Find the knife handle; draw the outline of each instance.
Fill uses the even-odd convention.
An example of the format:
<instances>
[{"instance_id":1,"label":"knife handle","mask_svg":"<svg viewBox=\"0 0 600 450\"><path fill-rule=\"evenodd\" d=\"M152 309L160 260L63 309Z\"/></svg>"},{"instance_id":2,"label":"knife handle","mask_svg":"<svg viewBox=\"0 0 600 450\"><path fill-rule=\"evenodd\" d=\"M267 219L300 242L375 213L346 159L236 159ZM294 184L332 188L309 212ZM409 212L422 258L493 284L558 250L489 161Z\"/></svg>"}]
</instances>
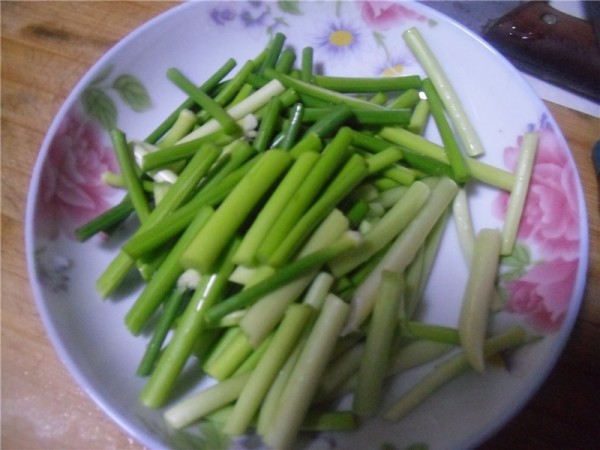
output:
<instances>
[{"instance_id":1,"label":"knife handle","mask_svg":"<svg viewBox=\"0 0 600 450\"><path fill-rule=\"evenodd\" d=\"M596 101L600 101L600 49L591 23L561 12L544 2L533 1L516 8L490 25L484 32L483 37L501 52L519 69L532 74L549 82L559 85Z\"/></svg>"}]
</instances>

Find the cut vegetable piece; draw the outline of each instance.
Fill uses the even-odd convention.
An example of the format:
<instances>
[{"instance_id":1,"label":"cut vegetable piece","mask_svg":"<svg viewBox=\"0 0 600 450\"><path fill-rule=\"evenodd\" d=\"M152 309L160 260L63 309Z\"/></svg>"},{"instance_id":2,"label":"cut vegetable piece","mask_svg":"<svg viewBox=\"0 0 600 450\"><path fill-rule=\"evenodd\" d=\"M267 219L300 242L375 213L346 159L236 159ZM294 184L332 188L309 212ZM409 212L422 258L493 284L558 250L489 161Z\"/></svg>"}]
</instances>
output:
<instances>
[{"instance_id":1,"label":"cut vegetable piece","mask_svg":"<svg viewBox=\"0 0 600 450\"><path fill-rule=\"evenodd\" d=\"M342 104L331 108L324 109L324 113L320 117L306 132L307 136L313 133L322 138L328 137L338 131L343 124L351 119L353 115L352 111L347 105ZM306 110L304 114L306 115Z\"/></svg>"},{"instance_id":2,"label":"cut vegetable piece","mask_svg":"<svg viewBox=\"0 0 600 450\"><path fill-rule=\"evenodd\" d=\"M462 352L445 361L436 367L417 383L391 406L383 415L384 418L391 421L398 421L437 391L445 384L465 371L470 367L466 354ZM484 350L485 356L488 357L505 350L522 345L525 341L525 333L523 329L519 327L515 327L497 336L492 337L485 341Z\"/></svg>"},{"instance_id":3,"label":"cut vegetable piece","mask_svg":"<svg viewBox=\"0 0 600 450\"><path fill-rule=\"evenodd\" d=\"M284 315L288 307L299 299L303 291L308 287L315 276L318 269L314 269L307 272L298 278L265 295L257 302L250 306L240 321L239 325L253 347L257 347L279 323Z\"/></svg>"},{"instance_id":4,"label":"cut vegetable piece","mask_svg":"<svg viewBox=\"0 0 600 450\"><path fill-rule=\"evenodd\" d=\"M238 328L234 328L235 334L234 338L229 342L217 356L212 356L203 366L204 372L214 379L221 381L227 379L235 373L249 356L253 353L254 349L248 340L247 336L243 333Z\"/></svg>"},{"instance_id":5,"label":"cut vegetable piece","mask_svg":"<svg viewBox=\"0 0 600 450\"><path fill-rule=\"evenodd\" d=\"M282 210L306 177L318 159L318 153L312 152L306 152L299 156L275 190L246 233L235 257L236 263L249 266L253 266L257 264L256 252L259 247L269 232L274 222Z\"/></svg>"},{"instance_id":6,"label":"cut vegetable piece","mask_svg":"<svg viewBox=\"0 0 600 450\"><path fill-rule=\"evenodd\" d=\"M193 100L188 98L160 124L156 129L151 132L145 140L145 142L152 144L156 143L172 126L178 118L181 111L185 109L191 108L194 104ZM201 85L199 89L205 92L211 92L219 83L237 64L233 58L229 58L224 64Z\"/></svg>"},{"instance_id":7,"label":"cut vegetable piece","mask_svg":"<svg viewBox=\"0 0 600 450\"><path fill-rule=\"evenodd\" d=\"M191 193L193 193L198 184L209 171L221 153L221 149L212 143L205 143L198 152L190 161L181 172L177 179L171 186L165 195L164 202L159 203L155 208L149 219L148 227L157 223L163 218L167 216L186 201Z\"/></svg>"},{"instance_id":8,"label":"cut vegetable piece","mask_svg":"<svg viewBox=\"0 0 600 450\"><path fill-rule=\"evenodd\" d=\"M351 133L348 129L344 128L338 132L333 140L326 146L318 159L302 183L294 193L285 207L281 212L257 251L257 258L264 263L268 263L270 258L277 250L289 233L313 202L323 187L332 178L336 171L350 156Z\"/></svg>"},{"instance_id":9,"label":"cut vegetable piece","mask_svg":"<svg viewBox=\"0 0 600 450\"><path fill-rule=\"evenodd\" d=\"M408 187L403 186L399 186L392 189L388 189L384 191L378 193L377 200L385 209L389 209L393 207L404 195L408 191Z\"/></svg>"},{"instance_id":10,"label":"cut vegetable piece","mask_svg":"<svg viewBox=\"0 0 600 450\"><path fill-rule=\"evenodd\" d=\"M408 337L415 339L425 339L429 341L444 343L452 345L460 345L460 341L457 329L445 326L414 321L409 321L403 325L403 330Z\"/></svg>"},{"instance_id":11,"label":"cut vegetable piece","mask_svg":"<svg viewBox=\"0 0 600 450\"><path fill-rule=\"evenodd\" d=\"M412 133L408 130L396 127L385 127L377 134L382 138L398 145L404 147L440 162L447 164L449 163L444 151L444 148L434 143L419 135ZM502 189L508 191L512 189L514 181L514 176L509 172L475 159L471 158L466 160L470 172L473 178L483 182Z\"/></svg>"},{"instance_id":12,"label":"cut vegetable piece","mask_svg":"<svg viewBox=\"0 0 600 450\"><path fill-rule=\"evenodd\" d=\"M229 108L236 104L253 92L253 88L246 83L249 77L256 68L256 63L249 59L232 78L226 81L214 95L214 99L219 105ZM198 117L198 122L203 125L210 117L207 111L204 110L199 112Z\"/></svg>"},{"instance_id":13,"label":"cut vegetable piece","mask_svg":"<svg viewBox=\"0 0 600 450\"><path fill-rule=\"evenodd\" d=\"M392 270L398 272L403 272L413 259L430 232L434 227L439 218L443 216L458 190L456 183L447 178L442 178L431 191L430 199L417 215L396 239L387 253L356 291L351 302L351 311L348 322L344 330L344 334L356 331L368 317L371 313L375 300L379 278L383 270Z\"/></svg>"},{"instance_id":14,"label":"cut vegetable piece","mask_svg":"<svg viewBox=\"0 0 600 450\"><path fill-rule=\"evenodd\" d=\"M245 373L231 378L222 382L217 383L193 395L186 398L167 410L164 414L164 419L169 425L175 429L180 429L223 407L228 405L238 397L251 374Z\"/></svg>"},{"instance_id":15,"label":"cut vegetable piece","mask_svg":"<svg viewBox=\"0 0 600 450\"><path fill-rule=\"evenodd\" d=\"M413 53L431 80L437 91L442 101L463 144L468 155L473 156L481 156L484 152L484 148L477 133L469 119L465 111L461 100L434 54L417 28L413 27L407 30L403 33L403 37L407 45Z\"/></svg>"},{"instance_id":16,"label":"cut vegetable piece","mask_svg":"<svg viewBox=\"0 0 600 450\"><path fill-rule=\"evenodd\" d=\"M161 202L153 209L146 222L139 227L134 236L144 233L160 223L168 217L173 220L181 212L185 212L188 225L196 215L203 207L208 206L216 200L220 199L218 196L207 198L202 195L199 202L191 201L181 207L178 211L174 212L186 198L189 193L189 189L194 187L186 176L179 177L167 194L170 200ZM105 269L97 280L96 287L100 295L104 298L108 297L120 284L134 264L135 260L122 249ZM208 148L206 154L198 156L199 167L190 170L190 177L201 176L202 170L207 170L218 155L218 152L212 153L214 149ZM180 229L174 229L172 235L164 236L164 242L175 235L185 227L186 223L177 219ZM223 183L222 189L230 189L227 185ZM181 185L172 191L176 184ZM157 243L155 248L161 244Z\"/></svg>"},{"instance_id":17,"label":"cut vegetable piece","mask_svg":"<svg viewBox=\"0 0 600 450\"><path fill-rule=\"evenodd\" d=\"M136 371L136 375L141 376L146 376L151 373L162 348L167 335L171 328L175 319L179 315L179 310L185 297L186 289L176 287L164 304L164 309L158 320L157 324L152 334L152 337L148 344L143 357Z\"/></svg>"},{"instance_id":18,"label":"cut vegetable piece","mask_svg":"<svg viewBox=\"0 0 600 450\"><path fill-rule=\"evenodd\" d=\"M262 117L255 137L254 136L253 145L256 150L260 152L267 150L275 132L277 125L278 125L279 115L282 109L282 104L279 97L272 97L265 108L264 113Z\"/></svg>"},{"instance_id":19,"label":"cut vegetable piece","mask_svg":"<svg viewBox=\"0 0 600 450\"><path fill-rule=\"evenodd\" d=\"M356 97L350 96L306 82L288 75L281 74L274 71L266 71L265 75L278 81L287 87L293 89L299 93L318 99L320 103L339 104L345 104L350 107L354 107L370 109L383 109L386 108Z\"/></svg>"},{"instance_id":20,"label":"cut vegetable piece","mask_svg":"<svg viewBox=\"0 0 600 450\"><path fill-rule=\"evenodd\" d=\"M304 106L301 102L297 102L294 106L290 113L289 121L287 125L283 130L281 135L281 139L275 144L273 146L282 150L290 150L296 141L299 134L300 134L302 127L302 120L304 113Z\"/></svg>"},{"instance_id":21,"label":"cut vegetable piece","mask_svg":"<svg viewBox=\"0 0 600 450\"><path fill-rule=\"evenodd\" d=\"M184 272L183 268L179 265L179 260L182 254L187 248L198 231L203 228L210 217L214 213L212 209L207 207L200 210L192 223L170 251L165 259L157 271L139 295L125 316L125 323L130 332L134 335L138 335L164 299L175 285L179 276Z\"/></svg>"},{"instance_id":22,"label":"cut vegetable piece","mask_svg":"<svg viewBox=\"0 0 600 450\"><path fill-rule=\"evenodd\" d=\"M408 343L397 350L391 356L387 373L390 375L394 375L418 366L429 363L448 353L452 350L456 349L456 345L440 342L432 341L425 339L420 339Z\"/></svg>"},{"instance_id":23,"label":"cut vegetable piece","mask_svg":"<svg viewBox=\"0 0 600 450\"><path fill-rule=\"evenodd\" d=\"M476 235L469 206L469 202L466 190L464 187L459 189L452 205L452 212L457 231L457 235L463 256L468 266L470 266L473 253L473 248Z\"/></svg>"},{"instance_id":24,"label":"cut vegetable piece","mask_svg":"<svg viewBox=\"0 0 600 450\"><path fill-rule=\"evenodd\" d=\"M173 144L172 146L164 147L155 151L145 153L141 158L141 168L145 171L150 171L168 166L173 163L186 159L192 158L195 154L201 150L205 144L218 145L224 145L230 143L232 138L226 135L223 130L218 130L214 132L200 137L196 139L179 144Z\"/></svg>"},{"instance_id":25,"label":"cut vegetable piece","mask_svg":"<svg viewBox=\"0 0 600 450\"><path fill-rule=\"evenodd\" d=\"M265 70L274 68L279 58L286 40L286 36L280 32L276 32L272 37L267 47L263 61L259 68L259 74L262 74Z\"/></svg>"},{"instance_id":26,"label":"cut vegetable piece","mask_svg":"<svg viewBox=\"0 0 600 450\"><path fill-rule=\"evenodd\" d=\"M392 91L397 92L412 89L417 89L421 87L421 76L415 75L384 77L344 77L317 75L313 77L312 82L317 86L334 91L344 93L371 93Z\"/></svg>"},{"instance_id":27,"label":"cut vegetable piece","mask_svg":"<svg viewBox=\"0 0 600 450\"><path fill-rule=\"evenodd\" d=\"M429 103L425 100L420 100L414 108L407 129L411 132L419 135L423 134L426 128L430 114L430 110Z\"/></svg>"},{"instance_id":28,"label":"cut vegetable piece","mask_svg":"<svg viewBox=\"0 0 600 450\"><path fill-rule=\"evenodd\" d=\"M323 304L333 284L334 280L333 276L327 272L320 272L314 279L311 285L304 296L303 303L310 305L317 310L321 310Z\"/></svg>"},{"instance_id":29,"label":"cut vegetable piece","mask_svg":"<svg viewBox=\"0 0 600 450\"><path fill-rule=\"evenodd\" d=\"M420 264L418 283L414 288L410 296L407 292L405 305L406 307L406 317L411 318L416 310L424 291L437 256L449 215L447 210L438 220L427 237L422 249L423 255ZM408 284L408 273L407 275L407 286Z\"/></svg>"},{"instance_id":30,"label":"cut vegetable piece","mask_svg":"<svg viewBox=\"0 0 600 450\"><path fill-rule=\"evenodd\" d=\"M255 347L277 326L289 305L297 300L318 274L319 267L307 270L296 279L265 295L256 303L249 308L240 322L240 327L248 337L251 343ZM299 259L336 243L348 229L348 222L344 215L338 210L334 210L323 222L300 251ZM319 299L314 295L313 306L320 307Z\"/></svg>"},{"instance_id":31,"label":"cut vegetable piece","mask_svg":"<svg viewBox=\"0 0 600 450\"><path fill-rule=\"evenodd\" d=\"M387 168L395 163L399 161L403 158L403 154L401 149L392 146L382 151L372 155L366 157L366 161L370 175Z\"/></svg>"},{"instance_id":32,"label":"cut vegetable piece","mask_svg":"<svg viewBox=\"0 0 600 450\"><path fill-rule=\"evenodd\" d=\"M231 257L237 243L234 241L216 273L203 276L183 314L178 318L175 332L160 357L157 365L152 373L150 378L140 394L140 399L143 404L153 408L162 406L168 399L188 358L192 353L194 346L205 325L203 316L205 311L221 297L226 286L227 280L233 268Z\"/></svg>"},{"instance_id":33,"label":"cut vegetable piece","mask_svg":"<svg viewBox=\"0 0 600 450\"><path fill-rule=\"evenodd\" d=\"M240 334L240 329L236 327L233 327L228 329L224 332L217 336L211 346L210 350L203 354L204 357L202 363L203 367L211 364L223 355L225 351L237 338Z\"/></svg>"},{"instance_id":34,"label":"cut vegetable piece","mask_svg":"<svg viewBox=\"0 0 600 450\"><path fill-rule=\"evenodd\" d=\"M305 133L302 138L297 142L290 148L289 152L292 157L297 158L301 154L308 151L319 152L323 149L323 142L321 138L315 133Z\"/></svg>"},{"instance_id":35,"label":"cut vegetable piece","mask_svg":"<svg viewBox=\"0 0 600 450\"><path fill-rule=\"evenodd\" d=\"M464 183L471 177L464 157L460 148L455 138L453 130L447 120L442 102L430 78L426 78L423 82L423 88L430 106L430 110L439 131L446 154L446 156L452 169L454 179L460 183Z\"/></svg>"},{"instance_id":36,"label":"cut vegetable piece","mask_svg":"<svg viewBox=\"0 0 600 450\"><path fill-rule=\"evenodd\" d=\"M377 298L367 333L364 353L363 353L357 376L357 385L353 400L353 411L360 416L365 417L373 416L379 407L382 397L383 383L386 373L399 311L403 301L404 289L404 279L402 275L385 269L381 274L380 284L378 288Z\"/></svg>"},{"instance_id":37,"label":"cut vegetable piece","mask_svg":"<svg viewBox=\"0 0 600 450\"><path fill-rule=\"evenodd\" d=\"M331 261L328 265L335 277L339 277L346 274L368 260L395 238L409 223L417 214L426 202L430 195L430 190L428 186L422 182L418 181L411 185L404 196L365 234L363 242L354 250L350 251L342 256Z\"/></svg>"},{"instance_id":38,"label":"cut vegetable piece","mask_svg":"<svg viewBox=\"0 0 600 450\"><path fill-rule=\"evenodd\" d=\"M300 277L308 271L320 267L331 259L347 251L356 246L360 242L360 238L357 233L349 232L343 235L337 242L332 245L307 255L292 262L280 268L273 276L269 277L254 285L230 297L212 308L207 314L207 322L214 323L226 315L236 310L248 307L258 301L261 297L290 282Z\"/></svg>"},{"instance_id":39,"label":"cut vegetable piece","mask_svg":"<svg viewBox=\"0 0 600 450\"><path fill-rule=\"evenodd\" d=\"M459 321L459 337L469 362L477 372L484 372L484 346L491 304L494 294L494 290L500 256L501 238L500 232L494 229L484 228L478 232L475 240L473 257L462 303Z\"/></svg>"},{"instance_id":40,"label":"cut vegetable piece","mask_svg":"<svg viewBox=\"0 0 600 450\"><path fill-rule=\"evenodd\" d=\"M241 130L234 118L230 116L224 108L220 105L211 97L196 87L185 75L175 68L169 68L167 71L167 77L181 89L191 98L204 110L219 123L224 131L229 135L238 136Z\"/></svg>"},{"instance_id":41,"label":"cut vegetable piece","mask_svg":"<svg viewBox=\"0 0 600 450\"><path fill-rule=\"evenodd\" d=\"M320 380L318 392L319 399L317 401L321 398L325 401L329 400L332 396L336 394L340 386L356 374L361 364L365 349L365 343L362 341L357 343L335 359L329 364Z\"/></svg>"},{"instance_id":42,"label":"cut vegetable piece","mask_svg":"<svg viewBox=\"0 0 600 450\"><path fill-rule=\"evenodd\" d=\"M305 47L302 49L301 60L301 79L306 82L310 82L312 80L314 67L314 49L311 47Z\"/></svg>"},{"instance_id":43,"label":"cut vegetable piece","mask_svg":"<svg viewBox=\"0 0 600 450\"><path fill-rule=\"evenodd\" d=\"M264 86L245 99L227 109L227 113L235 120L240 120L264 106L269 102L271 98L280 94L286 89L278 80L272 80ZM178 142L181 143L201 137L221 129L219 122L214 119L211 119L203 125L191 132L186 137Z\"/></svg>"},{"instance_id":44,"label":"cut vegetable piece","mask_svg":"<svg viewBox=\"0 0 600 450\"><path fill-rule=\"evenodd\" d=\"M75 230L75 234L79 242L85 242L93 236L101 232L108 232L114 227L121 223L135 211L128 195L125 195L120 202L103 213L97 216L79 227Z\"/></svg>"},{"instance_id":45,"label":"cut vegetable piece","mask_svg":"<svg viewBox=\"0 0 600 450\"><path fill-rule=\"evenodd\" d=\"M275 70L279 72L288 74L292 69L297 58L296 52L291 48L283 49L277 62L275 66Z\"/></svg>"},{"instance_id":46,"label":"cut vegetable piece","mask_svg":"<svg viewBox=\"0 0 600 450\"><path fill-rule=\"evenodd\" d=\"M400 165L396 165L383 171L382 174L385 178L394 181L397 185L401 185L408 186L414 182L417 176L414 170Z\"/></svg>"},{"instance_id":47,"label":"cut vegetable piece","mask_svg":"<svg viewBox=\"0 0 600 450\"><path fill-rule=\"evenodd\" d=\"M196 212L203 208L207 207L212 208L212 206L219 203L228 193L226 189L219 189L212 193L206 191L206 195L195 196L195 200L204 200L202 201L194 201L187 204L156 224L144 229L139 229L129 241L123 245L122 251L130 255L135 258L148 253L159 247L178 235L190 224ZM224 182L220 188L227 187L229 183Z\"/></svg>"},{"instance_id":48,"label":"cut vegetable piece","mask_svg":"<svg viewBox=\"0 0 600 450\"><path fill-rule=\"evenodd\" d=\"M312 401L318 386L318 380L325 368L333 350L340 331L344 324L348 311L348 306L344 301L333 295L329 295L316 321L279 401L279 406L266 435L264 439L268 446L280 449L291 448Z\"/></svg>"},{"instance_id":49,"label":"cut vegetable piece","mask_svg":"<svg viewBox=\"0 0 600 450\"><path fill-rule=\"evenodd\" d=\"M351 156L339 173L321 195L294 225L268 260L269 264L275 267L279 267L293 257L313 231L336 207L368 174L365 162L363 158L356 154Z\"/></svg>"},{"instance_id":50,"label":"cut vegetable piece","mask_svg":"<svg viewBox=\"0 0 600 450\"><path fill-rule=\"evenodd\" d=\"M201 232L197 235L181 258L181 264L186 268L194 268L201 273L208 272L225 247L246 218L265 194L287 168L291 162L291 158L286 152L275 150L270 150L261 154L261 159L241 181L218 208Z\"/></svg>"},{"instance_id":51,"label":"cut vegetable piece","mask_svg":"<svg viewBox=\"0 0 600 450\"><path fill-rule=\"evenodd\" d=\"M414 88L412 89L408 89L403 92L387 104L386 107L391 108L415 108L420 100L420 94L418 89Z\"/></svg>"},{"instance_id":52,"label":"cut vegetable piece","mask_svg":"<svg viewBox=\"0 0 600 450\"><path fill-rule=\"evenodd\" d=\"M265 395L280 369L284 364L289 354L314 310L309 305L297 304L289 307L281 324L277 329L271 342L265 353L254 370L236 402L232 413L225 425L225 432L232 435L239 435L246 432Z\"/></svg>"},{"instance_id":53,"label":"cut vegetable piece","mask_svg":"<svg viewBox=\"0 0 600 450\"><path fill-rule=\"evenodd\" d=\"M310 325L304 331L272 384L262 404L258 415L256 431L260 436L264 436L273 420L279 404L279 401L301 353L310 332Z\"/></svg>"},{"instance_id":54,"label":"cut vegetable piece","mask_svg":"<svg viewBox=\"0 0 600 450\"><path fill-rule=\"evenodd\" d=\"M254 349L246 359L242 363L238 365L237 369L233 372L233 376L245 373L253 372L262 358L266 351L269 347L274 337L274 334L271 334L265 338L256 349Z\"/></svg>"},{"instance_id":55,"label":"cut vegetable piece","mask_svg":"<svg viewBox=\"0 0 600 450\"><path fill-rule=\"evenodd\" d=\"M386 371L386 378L395 376L407 370L430 363L456 349L455 345L425 340L417 340L399 346L393 349ZM331 376L339 375L339 380L332 379L331 382L337 382L337 384L330 386L328 391L328 395L322 399L326 401L338 398L354 391L357 385L357 378L356 371L360 363L360 358L356 363L352 360L360 357L356 355L349 355L348 368L340 367L331 367L341 371L346 369L347 373L341 373L337 374L332 371ZM327 372L324 377L330 376ZM357 344L358 348L362 344ZM350 351L354 352L354 348Z\"/></svg>"},{"instance_id":56,"label":"cut vegetable piece","mask_svg":"<svg viewBox=\"0 0 600 450\"><path fill-rule=\"evenodd\" d=\"M197 118L195 113L188 109L182 109L170 129L166 132L164 136L158 144L158 148L166 147L172 145L190 132L196 124Z\"/></svg>"},{"instance_id":57,"label":"cut vegetable piece","mask_svg":"<svg viewBox=\"0 0 600 450\"><path fill-rule=\"evenodd\" d=\"M520 151L515 172L515 183L509 197L502 235L502 243L501 254L505 256L512 253L526 200L535 160L539 138L537 133L531 132L523 134L523 139L520 147Z\"/></svg>"},{"instance_id":58,"label":"cut vegetable piece","mask_svg":"<svg viewBox=\"0 0 600 450\"><path fill-rule=\"evenodd\" d=\"M111 139L121 172L130 198L140 222L144 223L147 219L151 211L142 184L131 149L124 133L120 130L115 129L111 131Z\"/></svg>"}]
</instances>

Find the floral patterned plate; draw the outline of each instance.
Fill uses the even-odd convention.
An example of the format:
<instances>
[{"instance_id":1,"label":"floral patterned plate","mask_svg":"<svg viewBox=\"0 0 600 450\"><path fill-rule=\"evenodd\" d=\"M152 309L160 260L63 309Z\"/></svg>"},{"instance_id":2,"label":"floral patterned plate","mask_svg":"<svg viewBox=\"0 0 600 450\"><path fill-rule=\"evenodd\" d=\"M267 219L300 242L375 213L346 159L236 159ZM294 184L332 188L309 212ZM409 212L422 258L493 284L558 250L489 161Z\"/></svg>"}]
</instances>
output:
<instances>
[{"instance_id":1,"label":"floral patterned plate","mask_svg":"<svg viewBox=\"0 0 600 450\"><path fill-rule=\"evenodd\" d=\"M507 61L475 36L438 13L416 3L362 2L191 2L177 7L138 29L100 59L69 96L48 132L35 168L27 210L26 241L32 285L42 318L61 359L84 389L120 425L144 445L153 448L192 446L199 448L251 448L257 445L251 438L230 444L216 429L206 428L200 434L168 432L158 412L143 408L136 399L144 382L133 374L147 341L129 335L122 320L139 287L133 282L109 301L101 301L94 289L95 280L116 252L115 246L96 237L83 245L73 239L73 229L119 200L120 193L103 186L101 176L106 169L116 169L107 129L115 125L136 137L145 137L183 98L164 74L173 65L201 82L230 56L241 62L256 55L274 32L285 32L288 44L298 49L311 45L320 68L327 74L357 76L423 73L400 36L407 27L418 26L445 68L486 148L485 162L513 170L522 134L537 129L541 140L516 251L502 262L501 285L507 308L495 317L496 330L520 322L544 338L518 352L505 368L492 368L483 376L468 374L454 381L401 422L393 425L374 419L354 434L316 434L303 444L311 448L379 448L386 442L399 449L415 443L426 443L431 448L464 448L481 442L519 410L548 374L571 331L585 284L588 236L582 189L565 139L542 102ZM455 326L467 271L450 222L425 298L424 321ZM470 194L476 228L501 225L508 196L493 189L472 185ZM428 130L430 139L438 139L434 131Z\"/></svg>"}]
</instances>

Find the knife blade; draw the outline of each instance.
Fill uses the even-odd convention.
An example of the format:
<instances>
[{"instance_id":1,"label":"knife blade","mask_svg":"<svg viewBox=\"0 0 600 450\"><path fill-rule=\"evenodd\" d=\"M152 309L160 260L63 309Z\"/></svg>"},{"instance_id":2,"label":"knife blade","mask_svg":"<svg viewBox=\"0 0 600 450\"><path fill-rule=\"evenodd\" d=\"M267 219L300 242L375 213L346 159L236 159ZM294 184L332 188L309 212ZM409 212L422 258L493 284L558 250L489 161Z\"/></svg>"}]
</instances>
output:
<instances>
[{"instance_id":1,"label":"knife blade","mask_svg":"<svg viewBox=\"0 0 600 450\"><path fill-rule=\"evenodd\" d=\"M596 102L600 102L600 47L597 42L593 24L597 17L586 20L575 17L560 11L545 1L423 1L422 3L445 14L465 26L478 35L506 57L517 69Z\"/></svg>"}]
</instances>

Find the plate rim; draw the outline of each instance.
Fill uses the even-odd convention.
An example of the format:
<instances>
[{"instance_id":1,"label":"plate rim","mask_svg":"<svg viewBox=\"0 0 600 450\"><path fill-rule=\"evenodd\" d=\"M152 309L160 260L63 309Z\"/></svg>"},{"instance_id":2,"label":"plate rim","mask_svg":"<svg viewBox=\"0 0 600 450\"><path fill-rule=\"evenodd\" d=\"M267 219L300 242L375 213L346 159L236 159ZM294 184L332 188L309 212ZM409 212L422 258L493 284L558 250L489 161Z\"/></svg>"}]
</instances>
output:
<instances>
[{"instance_id":1,"label":"plate rim","mask_svg":"<svg viewBox=\"0 0 600 450\"><path fill-rule=\"evenodd\" d=\"M34 257L37 238L34 229L34 217L36 196L39 186L41 172L48 153L51 142L60 124L88 82L106 62L110 60L131 42L171 16L181 14L185 10L193 7L197 0L176 4L132 30L110 48L86 70L83 76L77 81L53 118L42 142L31 174L25 212L25 248L29 285L34 297L37 311L54 350L69 374L92 401L124 431L140 443L155 448L160 448L164 445L152 435L141 431L135 426L121 413L105 401L102 396L89 382L63 344L49 316L48 306L37 277ZM531 93L531 100L539 104L541 109L548 112L549 119L566 150L570 163L575 169L577 184L577 198L580 208L579 215L580 247L578 268L571 300L574 304L569 306L568 312L560 328L560 338L556 344L556 352L544 359L544 367L537 372L535 379L527 380L527 394L521 397L518 405L506 409L497 420L472 435L470 442L465 441L470 447L490 438L502 428L525 407L547 379L562 355L573 331L576 320L580 312L587 281L587 272L589 265L589 219L582 181L571 150L560 128L542 100L522 74L501 54L479 36L455 20L432 8L417 1L402 1L399 3L412 3L429 12L430 17L437 17L457 28L484 47L503 63L513 76L518 76L521 82ZM200 0L200 3L210 3L211 1Z\"/></svg>"}]
</instances>

